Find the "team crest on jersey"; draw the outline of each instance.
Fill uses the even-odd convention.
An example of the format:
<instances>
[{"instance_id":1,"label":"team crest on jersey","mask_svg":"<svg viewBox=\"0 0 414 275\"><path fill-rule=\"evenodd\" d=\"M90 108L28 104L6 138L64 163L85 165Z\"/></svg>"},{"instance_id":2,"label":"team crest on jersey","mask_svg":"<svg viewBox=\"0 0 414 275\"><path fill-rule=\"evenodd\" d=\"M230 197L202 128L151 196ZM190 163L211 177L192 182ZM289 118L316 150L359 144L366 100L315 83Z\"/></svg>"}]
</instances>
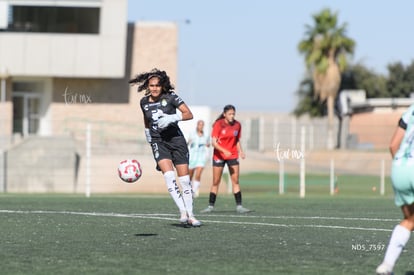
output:
<instances>
[{"instance_id":1,"label":"team crest on jersey","mask_svg":"<svg viewBox=\"0 0 414 275\"><path fill-rule=\"evenodd\" d=\"M236 129L233 133L234 136L237 136L238 135L238 131Z\"/></svg>"},{"instance_id":2,"label":"team crest on jersey","mask_svg":"<svg viewBox=\"0 0 414 275\"><path fill-rule=\"evenodd\" d=\"M162 99L161 102L161 106L165 107L167 104L167 100L166 99Z\"/></svg>"}]
</instances>

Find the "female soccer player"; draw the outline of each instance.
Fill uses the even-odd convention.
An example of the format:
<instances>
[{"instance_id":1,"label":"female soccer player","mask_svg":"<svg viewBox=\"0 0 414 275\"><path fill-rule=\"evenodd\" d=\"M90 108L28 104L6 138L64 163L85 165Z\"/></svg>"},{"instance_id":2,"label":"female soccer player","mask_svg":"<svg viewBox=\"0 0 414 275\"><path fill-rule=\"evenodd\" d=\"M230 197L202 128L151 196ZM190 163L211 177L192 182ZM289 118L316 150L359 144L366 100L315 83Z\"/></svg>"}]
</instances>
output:
<instances>
[{"instance_id":1,"label":"female soccer player","mask_svg":"<svg viewBox=\"0 0 414 275\"><path fill-rule=\"evenodd\" d=\"M394 191L394 196L395 204L401 208L404 217L400 223L394 228L389 241L383 261L376 269L376 274L392 274L393 268L403 249L410 237L411 233L414 229L414 152L414 105L411 105L401 118L391 140L390 147L390 151L393 158L392 164L391 175L392 184Z\"/></svg>"},{"instance_id":2,"label":"female soccer player","mask_svg":"<svg viewBox=\"0 0 414 275\"><path fill-rule=\"evenodd\" d=\"M141 73L128 82L132 84L138 84L138 92L145 90L145 96L141 99L140 104L144 120L146 138L151 146L154 158L157 164L157 169L162 172L169 192L174 201L181 213L180 222L189 224L195 227L202 224L194 217L193 210L193 198L188 166L189 160L189 154L186 141L178 125L178 121L192 119L193 115L190 109L178 95L174 93L174 89L166 72L154 69L149 72ZM182 189L182 194L177 186L174 169L174 165L176 169Z\"/></svg>"},{"instance_id":3,"label":"female soccer player","mask_svg":"<svg viewBox=\"0 0 414 275\"><path fill-rule=\"evenodd\" d=\"M201 212L204 213L213 212L224 167L227 164L231 176L232 188L236 203L236 211L239 213L245 213L250 212L250 210L242 206L242 196L239 181L239 154L242 159L246 158L240 142L241 134L241 125L235 118L236 108L232 105L226 105L223 110L222 114L214 122L211 136L212 144L214 149L213 156L213 183L210 190L208 207Z\"/></svg>"},{"instance_id":4,"label":"female soccer player","mask_svg":"<svg viewBox=\"0 0 414 275\"><path fill-rule=\"evenodd\" d=\"M205 124L203 120L199 120L197 123L196 129L189 137L188 143L190 148L190 155L189 168L190 178L192 182L194 196L198 198L199 192L199 188L201 180L201 175L205 166L207 160L208 154L208 148L210 145L210 140L209 135L206 135L204 131L204 126Z\"/></svg>"}]
</instances>

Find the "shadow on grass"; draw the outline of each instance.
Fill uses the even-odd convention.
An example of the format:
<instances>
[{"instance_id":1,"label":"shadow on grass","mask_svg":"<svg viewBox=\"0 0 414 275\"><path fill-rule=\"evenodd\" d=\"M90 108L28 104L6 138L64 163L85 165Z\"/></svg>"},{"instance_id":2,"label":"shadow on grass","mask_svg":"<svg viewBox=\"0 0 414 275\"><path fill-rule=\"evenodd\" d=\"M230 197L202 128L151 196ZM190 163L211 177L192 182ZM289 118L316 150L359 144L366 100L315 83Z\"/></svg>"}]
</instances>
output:
<instances>
[{"instance_id":1,"label":"shadow on grass","mask_svg":"<svg viewBox=\"0 0 414 275\"><path fill-rule=\"evenodd\" d=\"M193 226L187 223L183 224L184 223L172 223L174 224L169 224L174 227L189 228L198 228L203 226L203 224L200 226Z\"/></svg>"},{"instance_id":2,"label":"shadow on grass","mask_svg":"<svg viewBox=\"0 0 414 275\"><path fill-rule=\"evenodd\" d=\"M134 234L134 236L139 237L145 237L158 236L158 234L150 233L136 233L138 234Z\"/></svg>"}]
</instances>

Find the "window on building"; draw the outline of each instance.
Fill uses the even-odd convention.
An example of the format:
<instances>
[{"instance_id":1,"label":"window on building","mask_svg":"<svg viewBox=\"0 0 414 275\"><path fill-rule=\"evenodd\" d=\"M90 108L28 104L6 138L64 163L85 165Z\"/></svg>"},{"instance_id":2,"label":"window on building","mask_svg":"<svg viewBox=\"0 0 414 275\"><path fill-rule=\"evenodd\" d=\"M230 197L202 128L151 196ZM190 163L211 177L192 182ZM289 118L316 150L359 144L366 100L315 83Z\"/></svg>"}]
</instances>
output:
<instances>
[{"instance_id":1,"label":"window on building","mask_svg":"<svg viewBox=\"0 0 414 275\"><path fill-rule=\"evenodd\" d=\"M22 32L60 33L74 33L95 34L99 34L100 9L95 7L71 7L37 6L23 6L18 5L14 6L9 6L8 27L5 31Z\"/></svg>"}]
</instances>

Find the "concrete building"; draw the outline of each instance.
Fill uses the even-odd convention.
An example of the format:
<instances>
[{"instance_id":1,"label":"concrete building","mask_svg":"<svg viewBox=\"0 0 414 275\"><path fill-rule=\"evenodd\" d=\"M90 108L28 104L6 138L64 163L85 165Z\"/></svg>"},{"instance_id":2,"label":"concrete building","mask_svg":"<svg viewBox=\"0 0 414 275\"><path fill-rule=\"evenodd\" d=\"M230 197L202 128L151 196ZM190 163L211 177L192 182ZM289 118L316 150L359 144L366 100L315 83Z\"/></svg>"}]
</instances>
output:
<instances>
[{"instance_id":1,"label":"concrete building","mask_svg":"<svg viewBox=\"0 0 414 275\"><path fill-rule=\"evenodd\" d=\"M177 81L178 28L175 22L127 22L127 0L0 0L0 153L0 191L26 191L35 192L67 190L67 183L74 187L69 190L79 189L74 185L85 184L76 179L85 172L79 166L79 158L67 155L74 154L84 156L83 147L88 124L91 130L94 147L120 140L130 140L136 143L140 139L144 140L142 120L139 108L139 100L142 95L137 93L135 87L130 87L127 81L137 73L150 70L155 67L167 71L173 83ZM68 163L58 165L68 167L67 176L60 170L60 182L52 179L47 182L38 175L42 173L39 169L48 169L41 160L60 162L62 153ZM18 182L11 184L13 176L11 169L19 159L26 159L27 168L24 174L16 172L20 180L20 187L26 179L21 177L25 175L30 178L31 186L19 188ZM95 162L97 171L106 165ZM82 168L84 158L80 157L80 164ZM67 142L67 137L71 137L74 142ZM30 150L19 150L16 146ZM116 166L110 163L111 168Z\"/></svg>"},{"instance_id":2,"label":"concrete building","mask_svg":"<svg viewBox=\"0 0 414 275\"><path fill-rule=\"evenodd\" d=\"M52 1L42 0L31 1L15 0L0 0L0 39L0 75L2 80L1 117L3 146L15 136L43 136L58 135L70 132L76 132L79 121L89 120L91 123L123 121L125 117L137 114L137 92L128 86L128 79L136 73L158 67L167 71L175 84L177 73L177 26L173 23L127 23L127 0L92 0L78 1L56 0Z\"/></svg>"}]
</instances>

